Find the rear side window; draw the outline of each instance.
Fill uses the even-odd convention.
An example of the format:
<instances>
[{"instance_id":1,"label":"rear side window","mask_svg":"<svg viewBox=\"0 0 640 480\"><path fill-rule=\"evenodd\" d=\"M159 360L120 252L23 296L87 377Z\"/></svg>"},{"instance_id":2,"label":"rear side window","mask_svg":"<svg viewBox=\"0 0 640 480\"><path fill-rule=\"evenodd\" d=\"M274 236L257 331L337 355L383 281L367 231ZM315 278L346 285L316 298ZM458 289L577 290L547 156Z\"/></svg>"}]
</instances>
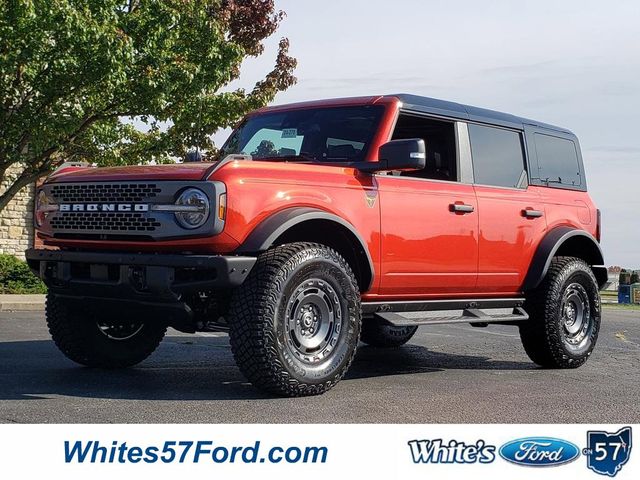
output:
<instances>
[{"instance_id":1,"label":"rear side window","mask_svg":"<svg viewBox=\"0 0 640 480\"><path fill-rule=\"evenodd\" d=\"M534 134L538 165L538 177L543 183L564 185L577 187L582 185L579 160L575 143L571 140L543 134Z\"/></svg>"},{"instance_id":2,"label":"rear side window","mask_svg":"<svg viewBox=\"0 0 640 480\"><path fill-rule=\"evenodd\" d=\"M468 125L472 153L474 176L474 183L484 185L520 188L526 186L526 171L524 167L524 158L521 137L520 133L514 131L472 124Z\"/></svg>"}]
</instances>

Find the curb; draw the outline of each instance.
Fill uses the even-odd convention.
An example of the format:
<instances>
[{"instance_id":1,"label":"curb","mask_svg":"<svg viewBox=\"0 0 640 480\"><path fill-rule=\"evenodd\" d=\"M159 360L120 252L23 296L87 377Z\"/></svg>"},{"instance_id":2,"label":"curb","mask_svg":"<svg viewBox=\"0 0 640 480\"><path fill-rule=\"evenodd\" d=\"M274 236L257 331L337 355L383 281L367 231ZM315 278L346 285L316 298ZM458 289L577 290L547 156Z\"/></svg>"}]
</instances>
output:
<instances>
[{"instance_id":1,"label":"curb","mask_svg":"<svg viewBox=\"0 0 640 480\"><path fill-rule=\"evenodd\" d=\"M13 311L40 311L45 309L45 295L12 295L0 295L0 312Z\"/></svg>"}]
</instances>

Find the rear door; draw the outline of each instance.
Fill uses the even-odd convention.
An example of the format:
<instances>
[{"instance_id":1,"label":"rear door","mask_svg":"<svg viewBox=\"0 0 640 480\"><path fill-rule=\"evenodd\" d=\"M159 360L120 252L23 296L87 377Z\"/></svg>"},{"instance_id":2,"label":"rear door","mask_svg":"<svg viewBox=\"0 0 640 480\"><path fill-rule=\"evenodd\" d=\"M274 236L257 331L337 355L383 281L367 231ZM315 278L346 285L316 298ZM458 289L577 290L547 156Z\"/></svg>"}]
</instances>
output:
<instances>
[{"instance_id":1,"label":"rear door","mask_svg":"<svg viewBox=\"0 0 640 480\"><path fill-rule=\"evenodd\" d=\"M547 228L544 206L538 188L529 185L525 159L522 131L470 123L468 127L473 162L474 186L478 202L479 220L479 252L477 293L506 294L519 292L534 253Z\"/></svg>"}]
</instances>

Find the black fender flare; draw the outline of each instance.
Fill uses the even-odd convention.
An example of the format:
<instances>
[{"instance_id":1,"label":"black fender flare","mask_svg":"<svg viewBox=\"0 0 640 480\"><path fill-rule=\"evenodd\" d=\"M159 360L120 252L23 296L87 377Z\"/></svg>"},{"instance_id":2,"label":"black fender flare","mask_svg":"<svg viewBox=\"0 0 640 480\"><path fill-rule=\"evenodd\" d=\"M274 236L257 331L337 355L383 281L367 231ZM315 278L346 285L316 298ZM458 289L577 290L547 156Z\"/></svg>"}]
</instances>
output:
<instances>
[{"instance_id":1,"label":"black fender flare","mask_svg":"<svg viewBox=\"0 0 640 480\"><path fill-rule=\"evenodd\" d=\"M304 222L315 220L322 220L332 222L348 230L357 243L361 254L365 256L370 280L364 291L368 290L373 282L374 272L373 262L367 245L353 225L337 215L312 207L292 207L277 212L265 219L249 234L236 251L240 253L257 253L265 251L271 247L277 239L290 229Z\"/></svg>"},{"instance_id":2,"label":"black fender flare","mask_svg":"<svg viewBox=\"0 0 640 480\"><path fill-rule=\"evenodd\" d=\"M595 238L585 231L567 226L563 226L555 228L548 232L540 243L534 255L523 284L522 290L527 291L536 288L542 281L547 273L554 256L560 252L563 245L568 245L568 242L580 242L580 245L584 248L583 255L579 255L568 252L561 253L571 256L579 256L585 259L592 269L600 288L602 288L607 281L608 277L607 270L604 264L604 258L599 244Z\"/></svg>"}]
</instances>

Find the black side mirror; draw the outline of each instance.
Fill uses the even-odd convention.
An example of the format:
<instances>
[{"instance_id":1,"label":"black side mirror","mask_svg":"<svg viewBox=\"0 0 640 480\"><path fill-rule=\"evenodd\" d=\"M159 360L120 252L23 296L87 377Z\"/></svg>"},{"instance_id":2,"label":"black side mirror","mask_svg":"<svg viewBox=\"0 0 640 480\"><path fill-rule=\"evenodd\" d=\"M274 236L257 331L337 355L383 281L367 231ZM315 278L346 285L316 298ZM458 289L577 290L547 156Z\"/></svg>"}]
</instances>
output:
<instances>
[{"instance_id":1,"label":"black side mirror","mask_svg":"<svg viewBox=\"0 0 640 480\"><path fill-rule=\"evenodd\" d=\"M372 172L396 170L403 171L420 170L424 168L426 161L426 149L424 139L405 139L393 140L382 145L379 149L379 162L359 162L357 168L362 171Z\"/></svg>"}]
</instances>

